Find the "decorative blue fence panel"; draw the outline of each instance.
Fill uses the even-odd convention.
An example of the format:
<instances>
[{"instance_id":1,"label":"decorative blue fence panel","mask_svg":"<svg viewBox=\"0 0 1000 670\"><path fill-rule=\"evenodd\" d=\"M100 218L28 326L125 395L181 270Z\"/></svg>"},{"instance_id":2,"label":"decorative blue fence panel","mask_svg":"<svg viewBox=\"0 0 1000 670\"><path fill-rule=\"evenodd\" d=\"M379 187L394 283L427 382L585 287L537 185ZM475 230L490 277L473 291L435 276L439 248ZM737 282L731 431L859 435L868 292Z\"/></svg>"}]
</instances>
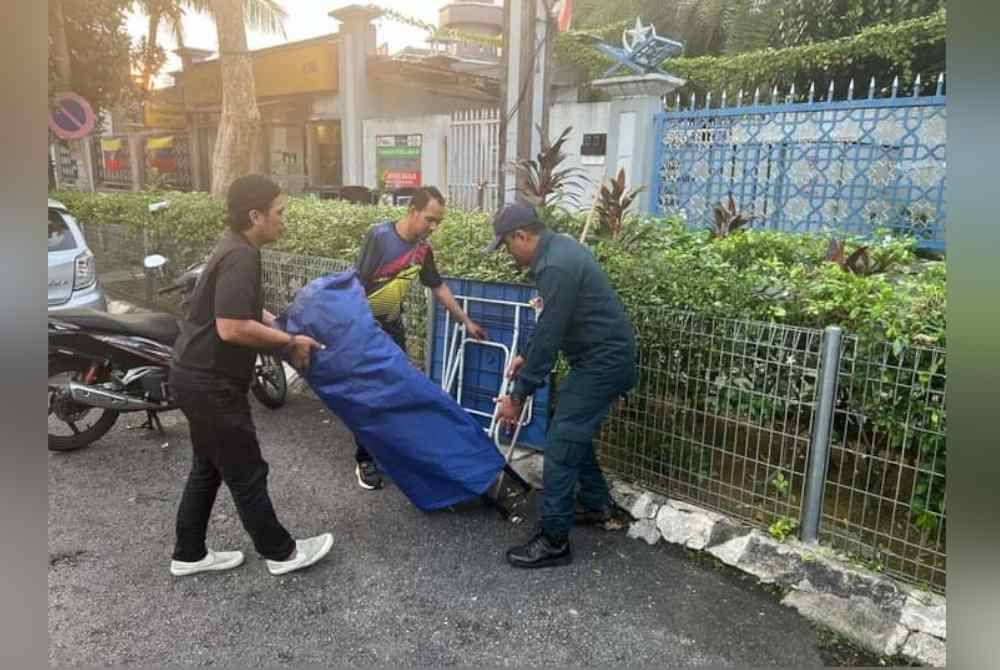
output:
<instances>
[{"instance_id":1,"label":"decorative blue fence panel","mask_svg":"<svg viewBox=\"0 0 1000 670\"><path fill-rule=\"evenodd\" d=\"M711 223L714 205L732 195L738 210L754 216L753 227L844 236L871 236L882 230L918 237L921 246L943 249L945 222L945 146L946 112L942 76L933 95L896 96L898 83L893 85L891 97L875 98L873 81L867 99L853 99L853 81L846 100L832 101L832 87L826 101L814 101L812 89L806 102L780 102L774 90L770 104L760 105L759 94L746 106L741 92L734 106L727 106L725 95L714 109L709 95L700 109L693 98L685 110L677 103L656 118L656 175L653 182L651 210L660 215L682 212L691 225L700 227ZM794 89L786 98L794 99Z\"/></svg>"}]
</instances>

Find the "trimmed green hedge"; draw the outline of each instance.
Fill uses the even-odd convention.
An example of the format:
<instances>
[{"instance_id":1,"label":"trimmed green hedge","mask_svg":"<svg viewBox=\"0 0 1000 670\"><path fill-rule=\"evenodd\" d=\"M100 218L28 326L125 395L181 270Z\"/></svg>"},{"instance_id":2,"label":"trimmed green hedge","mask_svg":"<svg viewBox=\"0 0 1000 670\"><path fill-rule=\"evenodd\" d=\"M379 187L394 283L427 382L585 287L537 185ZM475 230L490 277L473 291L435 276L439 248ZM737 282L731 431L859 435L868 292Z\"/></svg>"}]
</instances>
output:
<instances>
[{"instance_id":1,"label":"trimmed green hedge","mask_svg":"<svg viewBox=\"0 0 1000 670\"><path fill-rule=\"evenodd\" d=\"M908 344L945 345L945 263L924 262L914 256L910 241L889 237L869 243L872 256L886 266L886 272L866 277L850 274L824 260L827 238L762 230L747 230L721 240L711 240L705 231L689 229L677 220L631 221L630 229L637 240L628 245L600 238L593 243L594 251L630 310L658 306L687 309L715 316L747 318L818 328L837 323L850 333L888 339L898 348ZM205 193L133 194L103 194L61 192L52 194L84 222L145 226L187 260L205 252L223 231L222 204ZM402 208L355 206L345 202L291 197L287 208L288 233L274 248L294 253L350 260L356 256L366 229L378 221L399 218ZM525 277L503 253L489 257L478 252L491 236L487 214L450 211L432 239L439 268L448 275L483 281L526 282ZM558 226L578 236L582 221L569 216L560 218ZM147 213L148 203L167 198L172 206L154 215Z\"/></svg>"}]
</instances>

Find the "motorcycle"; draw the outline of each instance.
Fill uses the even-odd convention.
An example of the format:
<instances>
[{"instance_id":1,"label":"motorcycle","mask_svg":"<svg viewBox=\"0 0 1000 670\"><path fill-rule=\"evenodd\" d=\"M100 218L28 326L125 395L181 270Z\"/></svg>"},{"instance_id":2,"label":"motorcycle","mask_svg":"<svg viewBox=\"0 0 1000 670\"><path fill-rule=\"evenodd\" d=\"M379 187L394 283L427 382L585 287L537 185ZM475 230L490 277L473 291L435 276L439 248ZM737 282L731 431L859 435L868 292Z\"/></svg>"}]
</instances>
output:
<instances>
[{"instance_id":1,"label":"motorcycle","mask_svg":"<svg viewBox=\"0 0 1000 670\"><path fill-rule=\"evenodd\" d=\"M163 430L157 414L175 409L167 381L173 345L180 331L178 319L167 313L146 313L114 315L94 310L65 310L48 316L48 449L54 451L70 451L82 448L98 440L112 428L121 413L146 411L148 420L141 427ZM287 381L282 361L274 354L258 354L250 391L260 403L275 410L285 403L287 392ZM179 291L188 299L206 265L203 260L187 268L175 282L157 292L162 295ZM167 262L162 256L154 255L144 260L147 270L156 270Z\"/></svg>"}]
</instances>

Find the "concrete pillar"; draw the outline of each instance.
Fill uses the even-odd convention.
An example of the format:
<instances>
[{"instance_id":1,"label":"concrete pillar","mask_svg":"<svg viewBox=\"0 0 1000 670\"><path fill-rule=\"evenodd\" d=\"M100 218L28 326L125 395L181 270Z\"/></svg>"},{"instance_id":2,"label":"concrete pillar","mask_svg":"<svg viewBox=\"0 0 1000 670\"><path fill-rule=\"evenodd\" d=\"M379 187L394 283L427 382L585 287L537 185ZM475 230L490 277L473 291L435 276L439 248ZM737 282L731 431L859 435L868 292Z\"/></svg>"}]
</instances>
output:
<instances>
[{"instance_id":1,"label":"concrete pillar","mask_svg":"<svg viewBox=\"0 0 1000 670\"><path fill-rule=\"evenodd\" d=\"M319 173L320 169L319 145L318 141L316 126L312 124L306 124L305 128L306 140L306 156L307 162L306 169L307 175L306 186L309 187L320 185Z\"/></svg>"},{"instance_id":2,"label":"concrete pillar","mask_svg":"<svg viewBox=\"0 0 1000 670\"><path fill-rule=\"evenodd\" d=\"M363 147L363 120L371 114L372 103L370 99L367 69L368 58L376 53L375 31L370 22L382 15L380 11L369 6L352 5L329 12L330 16L341 22L339 33L341 38L338 50L338 88L343 101L343 115L341 120L343 163L343 185L359 185L363 183L364 156Z\"/></svg>"},{"instance_id":3,"label":"concrete pillar","mask_svg":"<svg viewBox=\"0 0 1000 670\"><path fill-rule=\"evenodd\" d=\"M184 104L188 124L192 185L192 190L209 190L211 174L203 174L201 154L205 149L201 142L201 136L196 121L196 113L187 93L185 85L186 79L186 74L190 72L193 64L209 57L213 52L207 50L183 47L173 51L182 59L182 84ZM211 166L211 159L206 163Z\"/></svg>"},{"instance_id":4,"label":"concrete pillar","mask_svg":"<svg viewBox=\"0 0 1000 670\"><path fill-rule=\"evenodd\" d=\"M509 164L521 158L533 158L540 151L541 139L536 126L541 126L543 132L548 134L547 63L552 47L545 38L551 22L545 4L540 0L510 0L505 6L506 47L504 53L506 73L502 111L507 121L505 136L501 138L501 198L504 204L516 201L519 180L516 172L510 171Z\"/></svg>"},{"instance_id":5,"label":"concrete pillar","mask_svg":"<svg viewBox=\"0 0 1000 670\"><path fill-rule=\"evenodd\" d=\"M655 117L662 109L661 96L649 95L614 99L610 102L606 170L606 175L611 178L616 176L619 168L625 168L627 188L633 188L644 184L648 191L639 197L633 206L633 211L649 213L653 204L649 195L652 191L653 180L657 178L654 160L657 139L655 135Z\"/></svg>"},{"instance_id":6,"label":"concrete pillar","mask_svg":"<svg viewBox=\"0 0 1000 670\"><path fill-rule=\"evenodd\" d=\"M78 141L77 147L80 154L80 162L83 168L80 180L77 182L79 190L93 192L97 190L95 167L93 163L94 158L93 143L97 140L92 136L86 136Z\"/></svg>"}]
</instances>

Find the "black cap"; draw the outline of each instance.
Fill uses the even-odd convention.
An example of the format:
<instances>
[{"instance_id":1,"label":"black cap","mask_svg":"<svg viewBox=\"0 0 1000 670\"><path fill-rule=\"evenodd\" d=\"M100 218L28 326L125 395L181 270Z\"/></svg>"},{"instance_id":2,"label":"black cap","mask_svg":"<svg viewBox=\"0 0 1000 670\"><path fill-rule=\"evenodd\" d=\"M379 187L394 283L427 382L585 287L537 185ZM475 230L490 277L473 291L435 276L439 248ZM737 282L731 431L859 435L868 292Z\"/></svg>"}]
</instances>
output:
<instances>
[{"instance_id":1,"label":"black cap","mask_svg":"<svg viewBox=\"0 0 1000 670\"><path fill-rule=\"evenodd\" d=\"M495 235L495 239L484 248L484 252L495 252L502 243L505 235L519 229L539 222L536 212L532 207L520 204L510 204L503 207L494 218L492 223Z\"/></svg>"}]
</instances>

